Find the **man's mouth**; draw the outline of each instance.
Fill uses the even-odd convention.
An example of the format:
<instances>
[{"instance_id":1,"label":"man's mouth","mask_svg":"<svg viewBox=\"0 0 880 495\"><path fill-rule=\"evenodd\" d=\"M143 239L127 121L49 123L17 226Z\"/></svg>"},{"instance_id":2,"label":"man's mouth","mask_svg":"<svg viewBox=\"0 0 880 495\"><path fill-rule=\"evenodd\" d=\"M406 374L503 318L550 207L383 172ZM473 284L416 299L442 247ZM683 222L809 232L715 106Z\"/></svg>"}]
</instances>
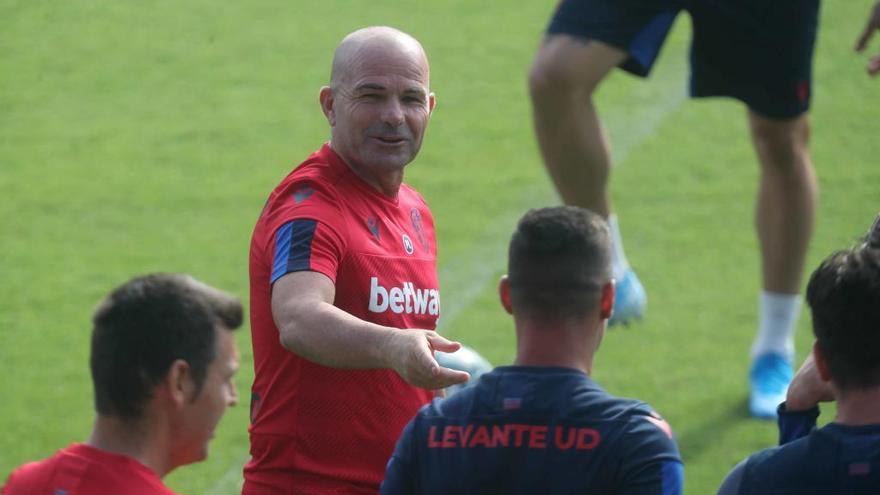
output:
<instances>
[{"instance_id":1,"label":"man's mouth","mask_svg":"<svg viewBox=\"0 0 880 495\"><path fill-rule=\"evenodd\" d=\"M373 138L383 143L390 144L398 144L404 142L406 138L400 137L392 137L380 136L376 136Z\"/></svg>"}]
</instances>

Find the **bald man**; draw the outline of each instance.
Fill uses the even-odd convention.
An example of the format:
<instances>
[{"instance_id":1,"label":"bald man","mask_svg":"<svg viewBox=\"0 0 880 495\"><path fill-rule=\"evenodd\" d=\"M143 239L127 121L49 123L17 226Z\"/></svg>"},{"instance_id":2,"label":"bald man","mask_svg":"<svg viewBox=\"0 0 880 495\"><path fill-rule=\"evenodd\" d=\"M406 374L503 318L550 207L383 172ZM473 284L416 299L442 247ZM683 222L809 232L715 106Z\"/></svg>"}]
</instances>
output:
<instances>
[{"instance_id":1,"label":"bald man","mask_svg":"<svg viewBox=\"0 0 880 495\"><path fill-rule=\"evenodd\" d=\"M320 89L319 103L330 127L330 140L289 174L270 195L254 230L250 253L251 311L255 372L251 405L251 461L245 466L243 494L306 493L376 493L396 440L406 423L439 389L468 380L468 374L438 366L433 351L452 352L461 346L435 333L440 306L433 221L427 205L415 190L403 183L404 168L416 157L436 99L429 89L429 65L419 41L391 27L369 27L348 35L335 50L330 85Z\"/></svg>"}]
</instances>

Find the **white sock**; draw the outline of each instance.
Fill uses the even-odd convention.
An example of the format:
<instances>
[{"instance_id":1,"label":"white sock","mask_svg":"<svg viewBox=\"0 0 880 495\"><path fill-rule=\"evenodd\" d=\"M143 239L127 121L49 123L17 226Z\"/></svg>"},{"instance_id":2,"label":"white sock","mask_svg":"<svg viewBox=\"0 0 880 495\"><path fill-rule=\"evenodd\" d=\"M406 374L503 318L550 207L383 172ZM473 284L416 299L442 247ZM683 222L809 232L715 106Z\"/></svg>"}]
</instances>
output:
<instances>
[{"instance_id":1,"label":"white sock","mask_svg":"<svg viewBox=\"0 0 880 495\"><path fill-rule=\"evenodd\" d=\"M769 292L763 289L760 296L759 317L759 328L751 350L751 357L755 357L770 352L778 353L793 363L794 357L794 333L801 306L801 296L797 294L788 294Z\"/></svg>"},{"instance_id":2,"label":"white sock","mask_svg":"<svg viewBox=\"0 0 880 495\"><path fill-rule=\"evenodd\" d=\"M608 222L611 236L611 248L612 276L619 282L629 268L629 264L624 253L622 238L619 229L616 214L609 214Z\"/></svg>"}]
</instances>

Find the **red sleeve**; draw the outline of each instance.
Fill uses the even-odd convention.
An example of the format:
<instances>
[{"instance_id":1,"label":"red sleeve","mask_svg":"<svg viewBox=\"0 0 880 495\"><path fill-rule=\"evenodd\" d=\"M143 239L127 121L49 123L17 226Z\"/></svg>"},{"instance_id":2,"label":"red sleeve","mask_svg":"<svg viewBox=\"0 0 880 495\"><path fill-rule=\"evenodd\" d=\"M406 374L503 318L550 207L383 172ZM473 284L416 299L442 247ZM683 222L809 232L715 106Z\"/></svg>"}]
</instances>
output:
<instances>
[{"instance_id":1,"label":"red sleeve","mask_svg":"<svg viewBox=\"0 0 880 495\"><path fill-rule=\"evenodd\" d=\"M314 182L294 184L287 193L276 199L279 203L271 214L270 225L272 231L270 284L288 273L299 271L314 271L324 274L335 283L337 270L347 246L347 224L339 205L340 200L330 188Z\"/></svg>"}]
</instances>

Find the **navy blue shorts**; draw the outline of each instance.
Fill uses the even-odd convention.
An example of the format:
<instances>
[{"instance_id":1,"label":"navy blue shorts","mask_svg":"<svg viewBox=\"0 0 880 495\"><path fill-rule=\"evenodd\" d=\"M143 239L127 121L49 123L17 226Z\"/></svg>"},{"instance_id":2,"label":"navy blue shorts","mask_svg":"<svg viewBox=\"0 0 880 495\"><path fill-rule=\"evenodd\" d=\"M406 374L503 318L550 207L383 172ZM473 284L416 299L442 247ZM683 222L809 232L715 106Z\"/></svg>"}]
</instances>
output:
<instances>
[{"instance_id":1,"label":"navy blue shorts","mask_svg":"<svg viewBox=\"0 0 880 495\"><path fill-rule=\"evenodd\" d=\"M689 11L693 26L690 92L693 97L727 96L741 100L758 114L775 119L791 119L808 110L811 96L812 62L817 31L820 0L562 0L548 27L548 35L564 34L603 42L626 51L630 55L620 68L643 77L649 74L675 18L681 10Z\"/></svg>"}]
</instances>

